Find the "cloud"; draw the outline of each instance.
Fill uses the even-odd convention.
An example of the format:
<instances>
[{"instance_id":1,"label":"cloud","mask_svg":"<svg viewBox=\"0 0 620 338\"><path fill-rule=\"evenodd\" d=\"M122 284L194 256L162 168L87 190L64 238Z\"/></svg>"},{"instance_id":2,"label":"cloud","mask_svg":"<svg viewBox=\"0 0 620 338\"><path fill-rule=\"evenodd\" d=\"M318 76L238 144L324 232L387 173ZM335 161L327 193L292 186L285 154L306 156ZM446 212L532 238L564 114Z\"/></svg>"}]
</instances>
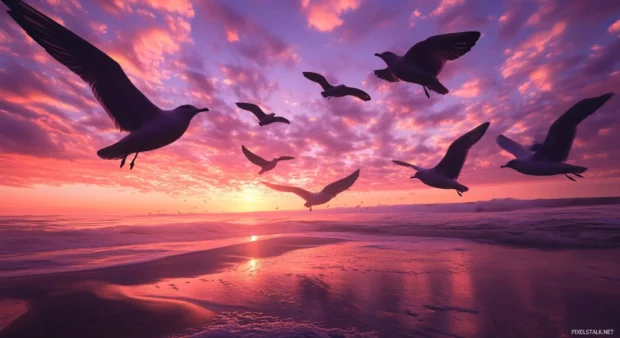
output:
<instances>
[{"instance_id":1,"label":"cloud","mask_svg":"<svg viewBox=\"0 0 620 338\"><path fill-rule=\"evenodd\" d=\"M39 157L55 157L60 155L64 152L62 145L54 142L50 137L47 130L40 127L35 121L22 118L15 114L0 110L0 153L17 154L27 155Z\"/></svg>"},{"instance_id":2,"label":"cloud","mask_svg":"<svg viewBox=\"0 0 620 338\"><path fill-rule=\"evenodd\" d=\"M258 68L232 65L227 65L219 67L224 76L223 83L231 88L235 94L240 100L260 102L270 97L278 88L278 84L276 80L268 80L263 73Z\"/></svg>"},{"instance_id":3,"label":"cloud","mask_svg":"<svg viewBox=\"0 0 620 338\"><path fill-rule=\"evenodd\" d=\"M239 12L223 2L208 1L201 4L201 15L210 20L223 26L223 32L228 42L233 44L232 48L236 50L242 55L262 67L270 65L276 61L290 67L301 60L293 48L248 17L243 15Z\"/></svg>"},{"instance_id":4,"label":"cloud","mask_svg":"<svg viewBox=\"0 0 620 338\"><path fill-rule=\"evenodd\" d=\"M613 23L613 24L609 26L608 31L610 33L620 33L620 18Z\"/></svg>"},{"instance_id":5,"label":"cloud","mask_svg":"<svg viewBox=\"0 0 620 338\"><path fill-rule=\"evenodd\" d=\"M341 17L345 12L356 10L360 5L360 0L337 0L333 1L321 0L302 0L302 10L308 22L308 26L322 32L329 32L342 25L343 21Z\"/></svg>"},{"instance_id":6,"label":"cloud","mask_svg":"<svg viewBox=\"0 0 620 338\"><path fill-rule=\"evenodd\" d=\"M398 22L397 17L402 14L405 7L397 4L368 1L357 7L355 11L348 13L344 22L331 30L337 37L346 41L353 42L359 41L364 39L371 33L377 33L385 29Z\"/></svg>"},{"instance_id":7,"label":"cloud","mask_svg":"<svg viewBox=\"0 0 620 338\"><path fill-rule=\"evenodd\" d=\"M452 92L453 95L460 97L467 97L465 98L475 97L479 95L480 91L479 85L480 83L480 79L474 79L464 83L462 87Z\"/></svg>"},{"instance_id":8,"label":"cloud","mask_svg":"<svg viewBox=\"0 0 620 338\"><path fill-rule=\"evenodd\" d=\"M429 15L434 16L442 14L446 12L446 10L447 10L456 6L464 4L464 0L441 0L438 5Z\"/></svg>"}]
</instances>

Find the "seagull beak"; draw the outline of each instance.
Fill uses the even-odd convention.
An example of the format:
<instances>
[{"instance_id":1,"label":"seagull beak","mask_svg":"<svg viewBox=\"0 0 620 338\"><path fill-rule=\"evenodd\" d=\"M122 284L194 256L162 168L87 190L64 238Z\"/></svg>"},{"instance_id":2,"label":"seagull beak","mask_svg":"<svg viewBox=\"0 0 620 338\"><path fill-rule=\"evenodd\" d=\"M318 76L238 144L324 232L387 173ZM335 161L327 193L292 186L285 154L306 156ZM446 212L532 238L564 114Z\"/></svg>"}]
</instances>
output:
<instances>
[{"instance_id":1,"label":"seagull beak","mask_svg":"<svg viewBox=\"0 0 620 338\"><path fill-rule=\"evenodd\" d=\"M377 53L373 54L378 57L381 57L381 54Z\"/></svg>"},{"instance_id":2,"label":"seagull beak","mask_svg":"<svg viewBox=\"0 0 620 338\"><path fill-rule=\"evenodd\" d=\"M503 165L501 165L500 168L506 168L509 166Z\"/></svg>"},{"instance_id":3,"label":"seagull beak","mask_svg":"<svg viewBox=\"0 0 620 338\"><path fill-rule=\"evenodd\" d=\"M196 112L206 112L210 110L207 108L203 108L201 109L200 109Z\"/></svg>"}]
</instances>

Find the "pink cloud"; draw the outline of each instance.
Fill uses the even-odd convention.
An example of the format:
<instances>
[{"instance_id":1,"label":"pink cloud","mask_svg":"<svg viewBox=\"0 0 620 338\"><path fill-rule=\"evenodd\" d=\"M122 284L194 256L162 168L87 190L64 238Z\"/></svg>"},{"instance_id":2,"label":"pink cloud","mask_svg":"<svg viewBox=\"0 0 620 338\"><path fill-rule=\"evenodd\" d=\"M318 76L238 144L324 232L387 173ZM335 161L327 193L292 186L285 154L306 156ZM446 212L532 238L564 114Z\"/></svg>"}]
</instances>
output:
<instances>
[{"instance_id":1,"label":"pink cloud","mask_svg":"<svg viewBox=\"0 0 620 338\"><path fill-rule=\"evenodd\" d=\"M461 97L469 98L478 96L480 92L479 83L480 85L480 79L473 79L463 84L462 87L452 92L452 94L456 96Z\"/></svg>"},{"instance_id":2,"label":"pink cloud","mask_svg":"<svg viewBox=\"0 0 620 338\"><path fill-rule=\"evenodd\" d=\"M610 33L620 33L620 18L613 23L613 24L609 26L608 31Z\"/></svg>"},{"instance_id":3,"label":"pink cloud","mask_svg":"<svg viewBox=\"0 0 620 338\"><path fill-rule=\"evenodd\" d=\"M442 14L446 12L446 10L447 10L456 6L464 4L464 0L441 0L438 5L429 15L434 16Z\"/></svg>"},{"instance_id":4,"label":"pink cloud","mask_svg":"<svg viewBox=\"0 0 620 338\"><path fill-rule=\"evenodd\" d=\"M355 11L360 5L360 0L338 0L334 1L316 0L302 0L302 10L308 22L308 26L322 32L330 32L335 28L341 26L343 22L341 15L348 11Z\"/></svg>"},{"instance_id":5,"label":"pink cloud","mask_svg":"<svg viewBox=\"0 0 620 338\"><path fill-rule=\"evenodd\" d=\"M190 18L194 16L194 12L192 4L189 0L146 0L143 2L155 10L182 15Z\"/></svg>"}]
</instances>

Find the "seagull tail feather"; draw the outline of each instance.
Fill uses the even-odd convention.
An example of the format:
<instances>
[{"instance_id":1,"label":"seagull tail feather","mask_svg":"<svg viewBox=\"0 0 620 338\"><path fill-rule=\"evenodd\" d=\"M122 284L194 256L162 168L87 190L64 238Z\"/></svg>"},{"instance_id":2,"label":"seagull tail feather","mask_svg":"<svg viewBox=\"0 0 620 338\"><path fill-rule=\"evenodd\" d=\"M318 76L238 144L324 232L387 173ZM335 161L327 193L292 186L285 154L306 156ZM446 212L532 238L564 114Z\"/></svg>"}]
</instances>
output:
<instances>
[{"instance_id":1,"label":"seagull tail feather","mask_svg":"<svg viewBox=\"0 0 620 338\"><path fill-rule=\"evenodd\" d=\"M126 151L122 150L122 147L120 147L119 143L117 143L102 149L98 150L97 153L98 156L103 159L121 159L127 155Z\"/></svg>"},{"instance_id":2,"label":"seagull tail feather","mask_svg":"<svg viewBox=\"0 0 620 338\"><path fill-rule=\"evenodd\" d=\"M438 79L437 79L435 83L427 85L427 88L439 94L443 95L448 94L449 90L442 84L440 83Z\"/></svg>"}]
</instances>

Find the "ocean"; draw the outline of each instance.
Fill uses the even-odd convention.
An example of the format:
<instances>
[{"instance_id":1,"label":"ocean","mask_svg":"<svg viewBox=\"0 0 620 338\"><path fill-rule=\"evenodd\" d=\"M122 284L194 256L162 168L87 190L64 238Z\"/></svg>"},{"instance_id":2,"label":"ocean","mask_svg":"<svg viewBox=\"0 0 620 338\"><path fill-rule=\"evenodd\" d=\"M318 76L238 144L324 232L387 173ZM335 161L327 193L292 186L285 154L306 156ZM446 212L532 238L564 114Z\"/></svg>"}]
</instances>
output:
<instances>
[{"instance_id":1,"label":"ocean","mask_svg":"<svg viewBox=\"0 0 620 338\"><path fill-rule=\"evenodd\" d=\"M237 214L166 214L123 216L0 216L0 337L78 336L153 337L294 337L440 337L545 337L568 336L571 329L612 329L620 315L620 198L524 201L505 200L449 205L408 205L345 209ZM109 318L117 317L115 324L102 327L95 317L88 317L78 309L96 309ZM123 322L142 321L150 325L128 328ZM132 306L118 307L120 300Z\"/></svg>"}]
</instances>

